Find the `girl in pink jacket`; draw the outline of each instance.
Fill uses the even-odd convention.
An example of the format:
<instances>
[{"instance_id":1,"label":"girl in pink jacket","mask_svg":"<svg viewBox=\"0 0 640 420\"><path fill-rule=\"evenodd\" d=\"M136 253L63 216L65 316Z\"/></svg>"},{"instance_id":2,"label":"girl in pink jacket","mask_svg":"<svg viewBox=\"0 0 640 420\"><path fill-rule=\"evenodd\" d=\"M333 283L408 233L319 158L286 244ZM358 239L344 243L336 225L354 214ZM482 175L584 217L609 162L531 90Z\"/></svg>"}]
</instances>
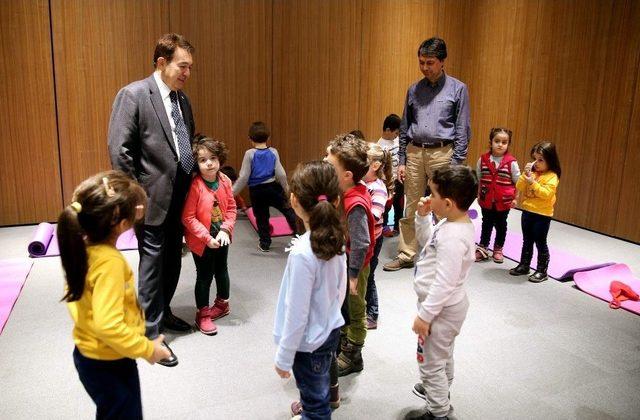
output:
<instances>
[{"instance_id":1,"label":"girl in pink jacket","mask_svg":"<svg viewBox=\"0 0 640 420\"><path fill-rule=\"evenodd\" d=\"M197 275L195 289L195 296L197 308L196 325L201 332L207 335L216 335L217 329L214 320L229 314L229 290L230 286L227 263L229 246L236 218L236 206L230 179L219 170L226 160L228 150L223 142L199 135L194 141L192 146L194 158L198 165L199 173L193 177L182 215L182 221L185 228L186 243L192 253L196 268ZM213 277L215 277L217 292L214 304L209 307L209 294Z\"/></svg>"}]
</instances>

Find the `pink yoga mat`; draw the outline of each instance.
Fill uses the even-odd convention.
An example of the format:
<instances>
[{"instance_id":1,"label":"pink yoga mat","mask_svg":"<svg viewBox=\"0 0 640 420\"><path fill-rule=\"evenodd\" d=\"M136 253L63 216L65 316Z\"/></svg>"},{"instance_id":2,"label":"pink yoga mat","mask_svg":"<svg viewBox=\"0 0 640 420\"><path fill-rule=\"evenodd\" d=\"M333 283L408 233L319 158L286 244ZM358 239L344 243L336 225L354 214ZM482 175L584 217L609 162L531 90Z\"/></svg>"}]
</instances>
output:
<instances>
[{"instance_id":1,"label":"pink yoga mat","mask_svg":"<svg viewBox=\"0 0 640 420\"><path fill-rule=\"evenodd\" d=\"M609 266L590 271L575 273L574 280L577 287L584 292L601 299L607 302L611 302L612 298L609 288L611 282L615 280L623 282L632 288L636 293L640 293L640 280L634 277L628 266L624 264L615 264ZM637 314L640 314L640 301L632 301L629 300L621 302L621 307Z\"/></svg>"},{"instance_id":2,"label":"pink yoga mat","mask_svg":"<svg viewBox=\"0 0 640 420\"><path fill-rule=\"evenodd\" d=\"M45 223L40 223L37 227L34 235L28 246L29 256L33 258L57 256L60 254L58 244L55 224ZM132 250L138 248L137 239L132 228L121 234L115 246L121 250Z\"/></svg>"},{"instance_id":3,"label":"pink yoga mat","mask_svg":"<svg viewBox=\"0 0 640 420\"><path fill-rule=\"evenodd\" d=\"M5 325L21 291L27 277L34 262L26 259L10 259L6 260L0 260L0 335Z\"/></svg>"},{"instance_id":4,"label":"pink yoga mat","mask_svg":"<svg viewBox=\"0 0 640 420\"><path fill-rule=\"evenodd\" d=\"M558 280L571 278L577 272L592 270L614 264L613 262L596 263L553 246L549 244L550 258L550 263L548 269L548 275ZM519 262L523 240L521 233L512 232L508 231L503 249L503 252L506 257ZM476 243L479 243L480 239L482 221L480 217L472 220L476 229ZM537 252L534 246L534 252L532 260L531 267L535 269L537 261ZM495 236L495 230L492 234L490 243L493 243Z\"/></svg>"},{"instance_id":5,"label":"pink yoga mat","mask_svg":"<svg viewBox=\"0 0 640 420\"><path fill-rule=\"evenodd\" d=\"M291 229L284 216L275 216L269 218L270 232L270 237L286 236L293 235L293 231ZM250 222L257 232L257 226L255 216L251 207L246 210L246 214Z\"/></svg>"}]
</instances>

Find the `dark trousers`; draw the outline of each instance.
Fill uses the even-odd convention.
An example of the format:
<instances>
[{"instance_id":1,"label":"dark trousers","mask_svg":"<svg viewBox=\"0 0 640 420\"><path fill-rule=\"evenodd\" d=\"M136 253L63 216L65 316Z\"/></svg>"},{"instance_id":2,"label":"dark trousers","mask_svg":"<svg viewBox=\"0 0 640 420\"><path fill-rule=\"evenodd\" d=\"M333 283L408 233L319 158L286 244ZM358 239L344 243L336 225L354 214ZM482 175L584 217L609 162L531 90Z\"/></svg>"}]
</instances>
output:
<instances>
[{"instance_id":1,"label":"dark trousers","mask_svg":"<svg viewBox=\"0 0 640 420\"><path fill-rule=\"evenodd\" d=\"M135 230L138 242L140 260L139 265L139 274L138 297L141 306L144 310L146 323L146 336L152 340L159 335L163 316L165 312L170 312L170 304L176 289L180 275L183 228L181 220L181 215L191 177L178 168L174 185L171 204L163 224L156 226L141 224L137 225ZM149 197L149 201L153 201L153 197Z\"/></svg>"},{"instance_id":2,"label":"dark trousers","mask_svg":"<svg viewBox=\"0 0 640 420\"><path fill-rule=\"evenodd\" d=\"M339 342L340 332L340 327L331 332L326 341L317 349L313 352L296 352L292 369L300 395L300 399L303 408L302 419L331 419L330 396L330 377L329 372L331 361L334 356L335 350Z\"/></svg>"},{"instance_id":3,"label":"dark trousers","mask_svg":"<svg viewBox=\"0 0 640 420\"><path fill-rule=\"evenodd\" d=\"M547 238L551 220L550 217L522 210L521 225L523 236L523 252L532 252L534 243L535 243L539 256L548 254L548 249Z\"/></svg>"},{"instance_id":4,"label":"dark trousers","mask_svg":"<svg viewBox=\"0 0 640 420\"><path fill-rule=\"evenodd\" d=\"M202 257L192 253L196 268L197 274L195 288L195 296L197 308L199 309L209 305L209 297L211 284L214 277L216 281L216 296L225 300L229 298L230 283L227 264L229 245L214 249L205 247Z\"/></svg>"},{"instance_id":5,"label":"dark trousers","mask_svg":"<svg viewBox=\"0 0 640 420\"><path fill-rule=\"evenodd\" d=\"M365 296L366 304L366 314L376 320L378 319L378 298L377 289L375 281L375 270L378 264L379 256L384 238L381 234L375 243L374 252L370 261L370 271L367 282L367 291Z\"/></svg>"},{"instance_id":6,"label":"dark trousers","mask_svg":"<svg viewBox=\"0 0 640 420\"><path fill-rule=\"evenodd\" d=\"M296 216L294 211L290 206L282 188L277 182L271 182L269 183L256 185L249 188L251 202L258 229L260 244L267 247L271 245L271 234L269 224L269 207L274 207L284 215L289 225L294 232L296 231Z\"/></svg>"},{"instance_id":7,"label":"dark trousers","mask_svg":"<svg viewBox=\"0 0 640 420\"><path fill-rule=\"evenodd\" d=\"M393 229L397 231L399 230L399 220L403 217L404 209L404 184L396 180L394 182L394 195L392 201L392 206L394 210L394 220ZM385 208L385 211L383 215L383 222L385 227L388 226L388 217L390 210L391 206Z\"/></svg>"},{"instance_id":8,"label":"dark trousers","mask_svg":"<svg viewBox=\"0 0 640 420\"><path fill-rule=\"evenodd\" d=\"M496 234L494 242L494 248L496 247L500 248L504 246L507 230L507 221L509 210L503 211L499 211L494 208L490 209L481 208L482 216L482 223L480 245L486 248L489 244L493 227L496 231Z\"/></svg>"},{"instance_id":9,"label":"dark trousers","mask_svg":"<svg viewBox=\"0 0 640 420\"><path fill-rule=\"evenodd\" d=\"M143 419L142 410L140 385L136 361L132 359L126 358L110 361L106 361L91 359L83 356L76 347L73 354L74 363L81 382L91 398L97 406L96 419Z\"/></svg>"}]
</instances>

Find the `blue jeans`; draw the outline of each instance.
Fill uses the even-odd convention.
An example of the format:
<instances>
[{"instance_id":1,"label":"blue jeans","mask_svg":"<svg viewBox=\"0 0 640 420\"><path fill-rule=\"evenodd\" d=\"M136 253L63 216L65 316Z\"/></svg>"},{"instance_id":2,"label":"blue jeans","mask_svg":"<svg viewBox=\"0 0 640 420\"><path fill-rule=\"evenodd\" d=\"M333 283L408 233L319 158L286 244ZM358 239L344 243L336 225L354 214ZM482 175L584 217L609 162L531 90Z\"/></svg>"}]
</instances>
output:
<instances>
[{"instance_id":1,"label":"blue jeans","mask_svg":"<svg viewBox=\"0 0 640 420\"><path fill-rule=\"evenodd\" d=\"M74 363L81 382L89 395L97 406L96 419L142 419L142 411L140 385L136 361L132 359L126 358L110 361L98 360L85 357L75 348L73 354Z\"/></svg>"},{"instance_id":2,"label":"blue jeans","mask_svg":"<svg viewBox=\"0 0 640 420\"><path fill-rule=\"evenodd\" d=\"M331 419L330 396L330 383L329 368L340 338L340 327L332 331L326 341L317 349L313 352L297 352L295 356L292 370L300 393L300 398L303 408L302 419Z\"/></svg>"}]
</instances>

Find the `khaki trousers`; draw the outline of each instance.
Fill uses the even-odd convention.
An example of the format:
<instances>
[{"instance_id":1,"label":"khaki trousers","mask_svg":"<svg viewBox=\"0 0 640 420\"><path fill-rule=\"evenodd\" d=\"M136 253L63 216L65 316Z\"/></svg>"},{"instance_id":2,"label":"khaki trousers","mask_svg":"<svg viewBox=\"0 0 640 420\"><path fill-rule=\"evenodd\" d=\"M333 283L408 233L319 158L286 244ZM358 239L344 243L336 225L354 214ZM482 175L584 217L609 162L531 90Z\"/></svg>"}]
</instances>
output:
<instances>
[{"instance_id":1,"label":"khaki trousers","mask_svg":"<svg viewBox=\"0 0 640 420\"><path fill-rule=\"evenodd\" d=\"M439 168L445 167L450 164L453 153L453 145L449 145L439 148L422 148L409 144L406 151L406 174L404 182L406 199L404 216L400 221L400 232L398 248L398 257L404 261L413 261L417 250L417 243L415 237L415 229L414 220L418 201L425 193L427 186L427 181L433 171Z\"/></svg>"}]
</instances>

